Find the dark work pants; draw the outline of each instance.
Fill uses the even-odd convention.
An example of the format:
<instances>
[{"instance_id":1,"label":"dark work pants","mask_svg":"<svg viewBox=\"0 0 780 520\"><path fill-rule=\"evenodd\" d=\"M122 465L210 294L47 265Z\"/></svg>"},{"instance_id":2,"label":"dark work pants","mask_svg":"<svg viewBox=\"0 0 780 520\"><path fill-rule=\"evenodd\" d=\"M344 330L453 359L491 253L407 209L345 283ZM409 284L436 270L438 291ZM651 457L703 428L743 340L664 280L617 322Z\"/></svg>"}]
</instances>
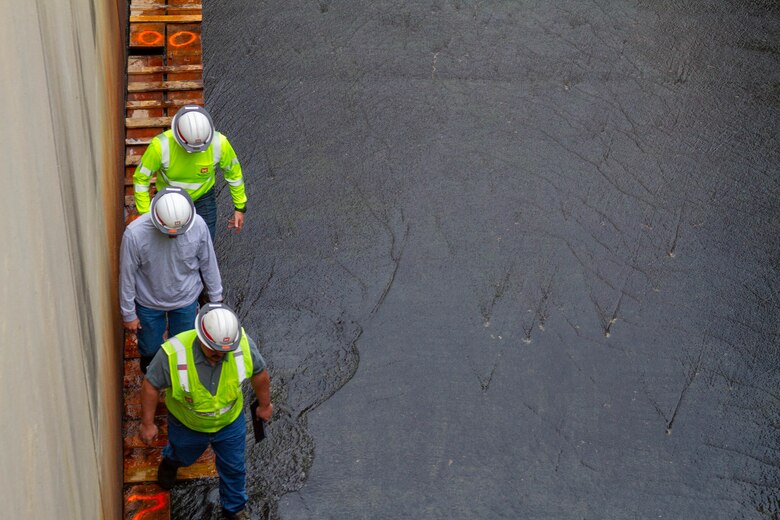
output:
<instances>
[{"instance_id":1,"label":"dark work pants","mask_svg":"<svg viewBox=\"0 0 780 520\"><path fill-rule=\"evenodd\" d=\"M216 457L216 467L220 478L219 491L223 510L231 515L243 510L247 502L245 457L246 447L246 424L244 414L240 414L236 420L215 433L205 433L192 430L184 425L169 413L168 418L168 444L163 450L163 456L178 467L189 466L211 445Z\"/></svg>"},{"instance_id":2,"label":"dark work pants","mask_svg":"<svg viewBox=\"0 0 780 520\"><path fill-rule=\"evenodd\" d=\"M194 201L194 204L197 214L201 216L207 224L212 241L213 244L215 242L217 215L217 205L214 187L205 194L201 196L198 200Z\"/></svg>"}]
</instances>

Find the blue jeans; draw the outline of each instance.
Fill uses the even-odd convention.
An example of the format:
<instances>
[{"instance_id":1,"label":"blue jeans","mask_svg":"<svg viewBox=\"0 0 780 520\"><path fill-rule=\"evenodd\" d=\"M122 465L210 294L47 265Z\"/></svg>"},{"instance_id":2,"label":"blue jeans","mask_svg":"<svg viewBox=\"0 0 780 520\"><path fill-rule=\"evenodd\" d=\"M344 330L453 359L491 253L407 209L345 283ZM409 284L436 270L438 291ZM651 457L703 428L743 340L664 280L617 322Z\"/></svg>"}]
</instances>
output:
<instances>
[{"instance_id":1,"label":"blue jeans","mask_svg":"<svg viewBox=\"0 0 780 520\"><path fill-rule=\"evenodd\" d=\"M152 309L144 307L136 302L136 311L141 327L137 334L138 348L142 357L150 358L154 356L160 348L163 342L163 336L167 326L169 333L168 337L193 329L197 311L197 300L188 305L178 309L167 311Z\"/></svg>"},{"instance_id":2,"label":"blue jeans","mask_svg":"<svg viewBox=\"0 0 780 520\"><path fill-rule=\"evenodd\" d=\"M217 215L217 206L215 192L213 186L208 192L201 196L198 200L194 201L196 213L202 217L206 223L213 243L215 242Z\"/></svg>"},{"instance_id":3,"label":"blue jeans","mask_svg":"<svg viewBox=\"0 0 780 520\"><path fill-rule=\"evenodd\" d=\"M220 478L219 491L223 511L233 515L244 509L247 502L245 454L246 448L246 424L243 411L237 419L217 432L211 433L197 432L186 427L171 414L168 414L168 443L161 454L176 466L189 466L201 455L210 444L216 456L216 467Z\"/></svg>"}]
</instances>

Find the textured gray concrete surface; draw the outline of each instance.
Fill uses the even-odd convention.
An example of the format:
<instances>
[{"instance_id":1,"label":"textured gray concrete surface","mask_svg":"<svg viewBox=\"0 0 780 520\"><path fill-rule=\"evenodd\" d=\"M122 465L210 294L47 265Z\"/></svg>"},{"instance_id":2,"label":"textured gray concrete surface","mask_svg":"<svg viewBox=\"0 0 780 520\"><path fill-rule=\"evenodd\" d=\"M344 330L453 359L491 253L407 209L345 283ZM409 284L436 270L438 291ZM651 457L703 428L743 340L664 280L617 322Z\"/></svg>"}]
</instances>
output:
<instances>
[{"instance_id":1,"label":"textured gray concrete surface","mask_svg":"<svg viewBox=\"0 0 780 520\"><path fill-rule=\"evenodd\" d=\"M205 4L204 47L207 105L243 160L250 200L245 233L217 236L217 247L228 295L270 362L277 411L266 444L250 449L251 512L255 518L307 519L400 518L761 518L778 516L778 288L778 117L780 113L780 10L770 1L538 1L239 1ZM174 492L175 518L216 516L214 482ZM224 188L219 197L226 215L228 194Z\"/></svg>"},{"instance_id":2,"label":"textured gray concrete surface","mask_svg":"<svg viewBox=\"0 0 780 520\"><path fill-rule=\"evenodd\" d=\"M103 2L84 0L4 1L0 3L0 154L4 159L0 197L0 262L2 278L0 285L0 429L0 517L19 519L116 519L122 516L122 455L120 423L122 349L116 291L118 238L122 219L124 40L127 3L122 0Z\"/></svg>"}]
</instances>

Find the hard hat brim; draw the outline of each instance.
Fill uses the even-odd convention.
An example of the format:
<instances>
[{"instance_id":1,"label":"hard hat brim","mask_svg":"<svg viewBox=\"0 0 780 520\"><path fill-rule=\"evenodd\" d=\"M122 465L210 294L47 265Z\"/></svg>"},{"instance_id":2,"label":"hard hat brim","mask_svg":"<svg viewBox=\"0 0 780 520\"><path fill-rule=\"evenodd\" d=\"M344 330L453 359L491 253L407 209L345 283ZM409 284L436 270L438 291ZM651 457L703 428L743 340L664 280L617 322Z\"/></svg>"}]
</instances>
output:
<instances>
[{"instance_id":1,"label":"hard hat brim","mask_svg":"<svg viewBox=\"0 0 780 520\"><path fill-rule=\"evenodd\" d=\"M163 234L171 236L176 236L184 234L191 229L194 224L196 215L196 210L193 202L187 191L182 188L174 187L167 187L157 192L150 205L150 214L153 225ZM169 193L178 193L184 196L190 205L191 211L191 217L188 222L178 228L171 228L167 226L157 217L156 206L162 196Z\"/></svg>"},{"instance_id":2,"label":"hard hat brim","mask_svg":"<svg viewBox=\"0 0 780 520\"><path fill-rule=\"evenodd\" d=\"M235 312L226 305L221 303L208 303L201 307L195 320L195 329L198 337L202 344L211 350L225 353L234 351L239 347L243 334L243 329L239 324L239 328L237 338L231 343L226 345L218 344L207 337L203 330L202 322L206 314L212 310L219 308L227 309L235 314Z\"/></svg>"},{"instance_id":3,"label":"hard hat brim","mask_svg":"<svg viewBox=\"0 0 780 520\"><path fill-rule=\"evenodd\" d=\"M215 129L213 121L209 113L203 108L197 105L185 105L177 111L172 120L171 124L171 128L174 138L178 144L182 147L189 153L195 153L205 151L210 145L213 139L215 133ZM182 139L178 132L177 125L180 118L185 114L190 112L198 112L206 116L210 124L211 130L210 135L203 144L195 146L188 143Z\"/></svg>"}]
</instances>

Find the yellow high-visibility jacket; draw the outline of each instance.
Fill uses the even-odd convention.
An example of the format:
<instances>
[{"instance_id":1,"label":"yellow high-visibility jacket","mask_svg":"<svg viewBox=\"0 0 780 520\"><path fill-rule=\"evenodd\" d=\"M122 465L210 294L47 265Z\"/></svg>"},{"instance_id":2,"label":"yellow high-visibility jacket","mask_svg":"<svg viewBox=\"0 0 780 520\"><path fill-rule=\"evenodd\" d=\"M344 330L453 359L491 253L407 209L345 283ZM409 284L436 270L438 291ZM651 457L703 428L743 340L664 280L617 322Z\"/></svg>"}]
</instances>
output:
<instances>
[{"instance_id":1,"label":"yellow high-visibility jacket","mask_svg":"<svg viewBox=\"0 0 780 520\"><path fill-rule=\"evenodd\" d=\"M215 132L212 142L206 150L201 152L189 153L175 141L172 131L168 130L153 138L146 150L133 176L135 204L139 213L149 212L150 205L149 188L151 176L157 172L156 185L157 190L170 186L180 187L187 190L194 202L214 186L216 167L220 167L229 186L235 208L239 210L245 209L247 200L241 166L233 148L226 137L219 132Z\"/></svg>"}]
</instances>

